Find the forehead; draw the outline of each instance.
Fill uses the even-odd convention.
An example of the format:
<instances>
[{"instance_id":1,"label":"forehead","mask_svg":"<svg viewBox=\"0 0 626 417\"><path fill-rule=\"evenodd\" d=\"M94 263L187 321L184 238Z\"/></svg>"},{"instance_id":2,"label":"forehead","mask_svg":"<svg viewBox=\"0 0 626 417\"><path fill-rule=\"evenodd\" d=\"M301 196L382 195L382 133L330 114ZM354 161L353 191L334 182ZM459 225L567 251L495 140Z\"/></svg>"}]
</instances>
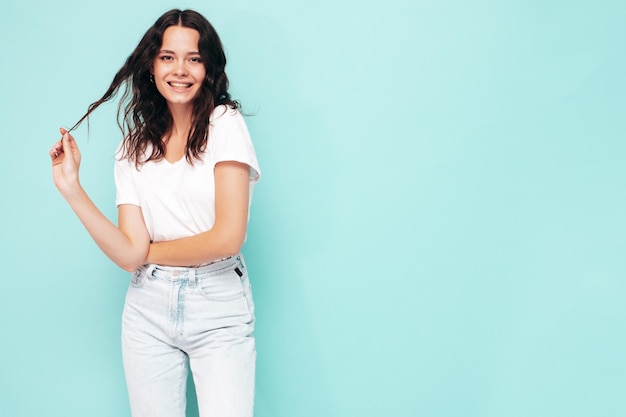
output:
<instances>
[{"instance_id":1,"label":"forehead","mask_svg":"<svg viewBox=\"0 0 626 417\"><path fill-rule=\"evenodd\" d=\"M173 50L196 51L198 50L198 44L200 36L198 31L194 29L180 26L170 26L164 31L161 49Z\"/></svg>"}]
</instances>

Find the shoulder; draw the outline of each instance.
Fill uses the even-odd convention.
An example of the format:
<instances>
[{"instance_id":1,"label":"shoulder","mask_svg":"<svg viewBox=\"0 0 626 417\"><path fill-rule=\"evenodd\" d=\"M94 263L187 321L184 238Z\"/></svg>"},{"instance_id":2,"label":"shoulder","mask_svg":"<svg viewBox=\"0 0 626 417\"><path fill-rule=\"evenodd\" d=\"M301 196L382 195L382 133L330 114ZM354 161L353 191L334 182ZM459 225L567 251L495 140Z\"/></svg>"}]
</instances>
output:
<instances>
[{"instance_id":1,"label":"shoulder","mask_svg":"<svg viewBox=\"0 0 626 417\"><path fill-rule=\"evenodd\" d=\"M245 121L240 111L225 105L220 105L213 110L210 119L210 134L209 132L210 141L216 142L227 141L233 141L242 140L244 143L250 141L249 132Z\"/></svg>"},{"instance_id":2,"label":"shoulder","mask_svg":"<svg viewBox=\"0 0 626 417\"><path fill-rule=\"evenodd\" d=\"M229 106L225 105L218 105L212 112L209 119L211 125L223 124L234 123L244 123L243 117L240 111Z\"/></svg>"},{"instance_id":3,"label":"shoulder","mask_svg":"<svg viewBox=\"0 0 626 417\"><path fill-rule=\"evenodd\" d=\"M250 178L254 183L258 180L260 173L255 151L250 135L243 117L240 111L227 106L222 105L217 107L211 115L210 124L210 133L207 151L213 164L223 161L235 161L244 163L250 166Z\"/></svg>"},{"instance_id":4,"label":"shoulder","mask_svg":"<svg viewBox=\"0 0 626 417\"><path fill-rule=\"evenodd\" d=\"M115 157L115 163L116 167L124 167L131 164L130 163L129 158L128 159L127 153L125 150L125 145L124 141L121 141L116 150L114 155Z\"/></svg>"}]
</instances>

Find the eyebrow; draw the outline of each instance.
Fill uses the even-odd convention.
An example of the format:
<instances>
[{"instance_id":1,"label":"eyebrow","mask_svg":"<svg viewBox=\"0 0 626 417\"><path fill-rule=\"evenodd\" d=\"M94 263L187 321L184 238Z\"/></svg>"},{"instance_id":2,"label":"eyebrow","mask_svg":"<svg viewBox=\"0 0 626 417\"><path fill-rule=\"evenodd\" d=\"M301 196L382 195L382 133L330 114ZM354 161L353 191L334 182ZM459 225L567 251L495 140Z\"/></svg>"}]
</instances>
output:
<instances>
[{"instance_id":1,"label":"eyebrow","mask_svg":"<svg viewBox=\"0 0 626 417\"><path fill-rule=\"evenodd\" d=\"M175 52L170 50L166 50L164 49L165 50L160 50L159 53L163 53L176 54ZM200 54L199 51L190 51L186 53L189 55L198 54L198 55Z\"/></svg>"}]
</instances>

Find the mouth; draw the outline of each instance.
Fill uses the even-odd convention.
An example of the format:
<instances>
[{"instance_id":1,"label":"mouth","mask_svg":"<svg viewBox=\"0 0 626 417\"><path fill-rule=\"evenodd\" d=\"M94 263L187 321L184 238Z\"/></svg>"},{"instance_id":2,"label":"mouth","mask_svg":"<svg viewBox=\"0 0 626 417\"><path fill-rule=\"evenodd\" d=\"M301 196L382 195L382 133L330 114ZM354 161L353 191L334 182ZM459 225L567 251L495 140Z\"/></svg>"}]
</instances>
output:
<instances>
[{"instance_id":1,"label":"mouth","mask_svg":"<svg viewBox=\"0 0 626 417\"><path fill-rule=\"evenodd\" d=\"M167 84L174 88L189 88L193 85L192 83L176 82L167 82Z\"/></svg>"}]
</instances>

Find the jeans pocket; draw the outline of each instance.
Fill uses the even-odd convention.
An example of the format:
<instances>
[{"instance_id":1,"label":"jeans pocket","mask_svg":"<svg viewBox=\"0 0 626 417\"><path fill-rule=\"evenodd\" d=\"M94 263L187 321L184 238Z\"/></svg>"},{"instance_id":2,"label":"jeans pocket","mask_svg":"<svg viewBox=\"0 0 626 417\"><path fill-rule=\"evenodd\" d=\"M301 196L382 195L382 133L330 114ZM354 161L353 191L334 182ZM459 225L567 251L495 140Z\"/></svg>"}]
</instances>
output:
<instances>
[{"instance_id":1,"label":"jeans pocket","mask_svg":"<svg viewBox=\"0 0 626 417\"><path fill-rule=\"evenodd\" d=\"M130 285L135 288L140 288L144 285L146 278L146 274L144 270L143 269L139 269L132 273Z\"/></svg>"},{"instance_id":2,"label":"jeans pocket","mask_svg":"<svg viewBox=\"0 0 626 417\"><path fill-rule=\"evenodd\" d=\"M244 289L239 274L233 269L227 269L218 274L210 276L204 277L198 280L198 287L201 294L206 298L217 301L229 301L244 297Z\"/></svg>"}]
</instances>

